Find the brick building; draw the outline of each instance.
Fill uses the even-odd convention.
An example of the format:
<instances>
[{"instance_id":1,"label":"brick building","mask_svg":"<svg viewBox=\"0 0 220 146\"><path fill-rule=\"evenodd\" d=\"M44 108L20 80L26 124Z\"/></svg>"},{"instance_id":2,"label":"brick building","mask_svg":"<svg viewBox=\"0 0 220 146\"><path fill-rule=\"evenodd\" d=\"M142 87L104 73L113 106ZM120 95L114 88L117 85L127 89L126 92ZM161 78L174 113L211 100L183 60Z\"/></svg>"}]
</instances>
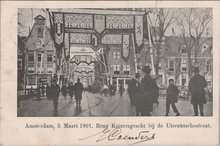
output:
<instances>
[{"instance_id":1,"label":"brick building","mask_svg":"<svg viewBox=\"0 0 220 146\"><path fill-rule=\"evenodd\" d=\"M45 19L43 16L39 15L38 16L34 18L35 22L33 26L27 39L26 48L26 54L27 54L25 59L26 65L26 70L25 74L26 82L26 88L35 88L40 84L45 84L50 81L50 80L52 76L56 71L56 67L54 59L55 57L55 49L53 40L51 39L50 32L49 28L47 28L45 23Z\"/></svg>"}]
</instances>

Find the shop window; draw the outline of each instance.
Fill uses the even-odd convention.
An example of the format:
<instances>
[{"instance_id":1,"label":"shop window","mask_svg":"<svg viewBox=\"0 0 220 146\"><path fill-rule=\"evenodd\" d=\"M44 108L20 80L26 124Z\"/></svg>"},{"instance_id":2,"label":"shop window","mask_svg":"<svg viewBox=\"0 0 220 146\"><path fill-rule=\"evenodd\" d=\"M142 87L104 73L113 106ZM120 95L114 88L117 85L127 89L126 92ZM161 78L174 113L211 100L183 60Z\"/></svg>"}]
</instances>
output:
<instances>
[{"instance_id":1,"label":"shop window","mask_svg":"<svg viewBox=\"0 0 220 146\"><path fill-rule=\"evenodd\" d=\"M36 83L36 77L30 76L28 76L27 80L27 84L30 85L35 85Z\"/></svg>"}]
</instances>

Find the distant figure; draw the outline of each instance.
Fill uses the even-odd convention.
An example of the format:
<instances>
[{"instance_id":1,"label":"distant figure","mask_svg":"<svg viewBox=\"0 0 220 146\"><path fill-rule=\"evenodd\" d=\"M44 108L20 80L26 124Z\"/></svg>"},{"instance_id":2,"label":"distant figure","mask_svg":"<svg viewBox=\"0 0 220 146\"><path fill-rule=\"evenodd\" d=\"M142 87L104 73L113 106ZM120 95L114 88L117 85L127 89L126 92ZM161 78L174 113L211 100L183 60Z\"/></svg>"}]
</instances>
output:
<instances>
[{"instance_id":1,"label":"distant figure","mask_svg":"<svg viewBox=\"0 0 220 146\"><path fill-rule=\"evenodd\" d=\"M37 99L40 99L41 95L41 89L40 85L38 85L36 90L37 94Z\"/></svg>"},{"instance_id":2,"label":"distant figure","mask_svg":"<svg viewBox=\"0 0 220 146\"><path fill-rule=\"evenodd\" d=\"M141 114L144 116L151 116L151 115L150 111L151 113L153 110L153 103L157 103L158 105L159 88L157 84L155 79L154 79L150 76L151 68L148 66L144 66L142 70L145 75L144 74L144 79L143 77L141 82L142 84L142 92L143 92L142 94L143 98L141 103L142 105L142 110Z\"/></svg>"},{"instance_id":3,"label":"distant figure","mask_svg":"<svg viewBox=\"0 0 220 146\"><path fill-rule=\"evenodd\" d=\"M177 109L175 105L176 102L177 104L178 100L179 91L177 87L177 86L174 85L174 81L173 79L169 79L169 85L167 91L166 106L166 115L164 116L168 116L170 107L170 105L172 106L173 110L176 114L176 116L180 116L180 114Z\"/></svg>"},{"instance_id":4,"label":"distant figure","mask_svg":"<svg viewBox=\"0 0 220 146\"><path fill-rule=\"evenodd\" d=\"M55 79L53 79L52 82L51 86L50 89L51 87L50 91L50 95L53 100L54 106L54 112L57 113L58 107L58 101L59 97L60 89L59 85L57 84Z\"/></svg>"},{"instance_id":5,"label":"distant figure","mask_svg":"<svg viewBox=\"0 0 220 146\"><path fill-rule=\"evenodd\" d=\"M50 89L51 89L48 83L46 86L46 97L50 99L51 98L50 95Z\"/></svg>"},{"instance_id":6,"label":"distant figure","mask_svg":"<svg viewBox=\"0 0 220 146\"><path fill-rule=\"evenodd\" d=\"M137 97L135 97L137 90L138 87L137 86L138 82L137 84L137 80L141 79L140 78L140 74L138 73L136 73L135 76L135 78L131 78L133 79L129 80L128 85L128 93L130 100L130 105L133 106L135 105L135 98Z\"/></svg>"},{"instance_id":7,"label":"distant figure","mask_svg":"<svg viewBox=\"0 0 220 146\"><path fill-rule=\"evenodd\" d=\"M83 88L83 84L81 83L79 77L77 80L77 83L75 83L74 88L75 93L76 105L79 106L81 105L82 96Z\"/></svg>"},{"instance_id":8,"label":"distant figure","mask_svg":"<svg viewBox=\"0 0 220 146\"><path fill-rule=\"evenodd\" d=\"M120 84L119 86L119 90L120 96L123 96L124 89L123 84Z\"/></svg>"},{"instance_id":9,"label":"distant figure","mask_svg":"<svg viewBox=\"0 0 220 146\"><path fill-rule=\"evenodd\" d=\"M105 84L103 88L103 92L106 97L108 90L108 86Z\"/></svg>"},{"instance_id":10,"label":"distant figure","mask_svg":"<svg viewBox=\"0 0 220 146\"><path fill-rule=\"evenodd\" d=\"M206 92L205 89L207 86L207 82L204 76L200 75L199 73L199 69L200 68L196 67L194 69L194 76L190 79L189 86L189 90L191 94L191 103L193 104L194 114L196 116L198 116L198 105L200 110L200 115L203 116L204 116L203 109L203 104L207 103L206 102L206 98L205 96Z\"/></svg>"},{"instance_id":11,"label":"distant figure","mask_svg":"<svg viewBox=\"0 0 220 146\"><path fill-rule=\"evenodd\" d=\"M68 87L70 99L71 98L72 100L74 92L74 87L72 82L71 82Z\"/></svg>"},{"instance_id":12,"label":"distant figure","mask_svg":"<svg viewBox=\"0 0 220 146\"><path fill-rule=\"evenodd\" d=\"M61 92L65 99L66 99L67 93L67 88L65 84L63 84L63 86L61 88Z\"/></svg>"},{"instance_id":13,"label":"distant figure","mask_svg":"<svg viewBox=\"0 0 220 146\"><path fill-rule=\"evenodd\" d=\"M41 87L41 91L43 97L45 93L45 87L42 83Z\"/></svg>"},{"instance_id":14,"label":"distant figure","mask_svg":"<svg viewBox=\"0 0 220 146\"><path fill-rule=\"evenodd\" d=\"M109 84L109 92L110 96L112 96L114 91L113 87L114 89L113 85Z\"/></svg>"}]
</instances>

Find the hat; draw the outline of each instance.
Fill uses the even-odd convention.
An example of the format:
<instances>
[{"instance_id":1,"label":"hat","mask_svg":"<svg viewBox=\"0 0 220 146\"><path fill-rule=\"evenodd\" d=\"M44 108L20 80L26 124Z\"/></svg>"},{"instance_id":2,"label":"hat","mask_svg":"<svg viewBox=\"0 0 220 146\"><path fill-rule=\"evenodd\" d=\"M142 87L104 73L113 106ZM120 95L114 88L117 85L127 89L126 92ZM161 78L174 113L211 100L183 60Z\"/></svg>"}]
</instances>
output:
<instances>
[{"instance_id":1,"label":"hat","mask_svg":"<svg viewBox=\"0 0 220 146\"><path fill-rule=\"evenodd\" d=\"M142 69L143 72L150 71L151 70L150 66L144 66Z\"/></svg>"}]
</instances>

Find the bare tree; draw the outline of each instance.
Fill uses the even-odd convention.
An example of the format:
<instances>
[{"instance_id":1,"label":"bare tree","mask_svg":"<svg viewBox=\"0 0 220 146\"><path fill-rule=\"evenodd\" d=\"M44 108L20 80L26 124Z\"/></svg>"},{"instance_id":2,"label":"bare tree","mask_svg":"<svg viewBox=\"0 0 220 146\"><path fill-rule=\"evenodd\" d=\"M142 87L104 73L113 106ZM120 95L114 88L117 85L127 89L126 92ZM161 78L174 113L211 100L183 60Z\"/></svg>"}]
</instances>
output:
<instances>
[{"instance_id":1,"label":"bare tree","mask_svg":"<svg viewBox=\"0 0 220 146\"><path fill-rule=\"evenodd\" d=\"M156 58L154 58L155 60L155 65L154 63L155 68L155 72L157 76L158 75L159 69L159 65L161 57L161 55L163 47L162 48L164 41L165 43L165 34L167 30L172 24L176 22L179 16L179 12L178 9L173 9L157 8L159 9L155 9L153 13L156 15L152 16L155 18L149 17L149 23L151 27L151 28L152 46L155 50Z\"/></svg>"},{"instance_id":2,"label":"bare tree","mask_svg":"<svg viewBox=\"0 0 220 146\"><path fill-rule=\"evenodd\" d=\"M190 78L192 75L192 67L193 61L196 62L198 61L198 52L200 51L201 39L204 34L205 31L209 24L212 19L212 9L210 8L202 8L198 9L194 8L189 8L191 9L181 9L181 15L177 21L177 25L179 26L181 33L182 38L183 36L183 42L186 47L187 51L188 59L188 74ZM194 59L196 60L192 60L192 56L194 52Z\"/></svg>"}]
</instances>

